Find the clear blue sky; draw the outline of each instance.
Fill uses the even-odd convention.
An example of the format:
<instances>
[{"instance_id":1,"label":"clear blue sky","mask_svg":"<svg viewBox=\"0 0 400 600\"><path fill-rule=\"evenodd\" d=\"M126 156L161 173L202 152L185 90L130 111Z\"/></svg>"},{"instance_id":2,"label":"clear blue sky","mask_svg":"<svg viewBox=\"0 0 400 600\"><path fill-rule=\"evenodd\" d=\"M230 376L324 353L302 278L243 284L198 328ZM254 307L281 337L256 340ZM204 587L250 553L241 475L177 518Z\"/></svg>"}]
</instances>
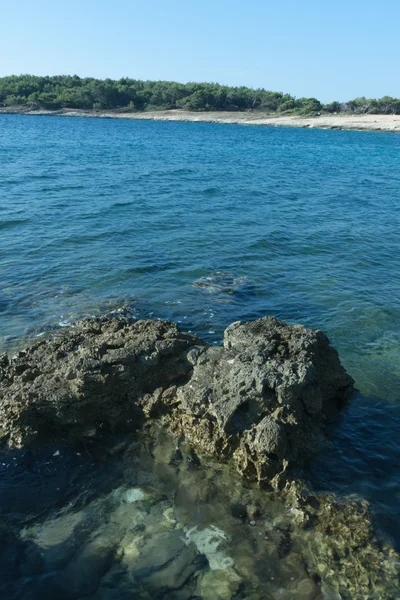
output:
<instances>
[{"instance_id":1,"label":"clear blue sky","mask_svg":"<svg viewBox=\"0 0 400 600\"><path fill-rule=\"evenodd\" d=\"M181 81L213 81L231 85L244 85L291 93L296 96L314 96L325 102L336 99L341 101L359 96L378 97L385 95L400 96L400 0L274 0L140 0L69 0L61 3L50 0L19 0L13 3L2 0L0 11L0 76L25 73L41 75L72 74L102 78L119 78L125 76L141 79L158 79Z\"/></svg>"}]
</instances>

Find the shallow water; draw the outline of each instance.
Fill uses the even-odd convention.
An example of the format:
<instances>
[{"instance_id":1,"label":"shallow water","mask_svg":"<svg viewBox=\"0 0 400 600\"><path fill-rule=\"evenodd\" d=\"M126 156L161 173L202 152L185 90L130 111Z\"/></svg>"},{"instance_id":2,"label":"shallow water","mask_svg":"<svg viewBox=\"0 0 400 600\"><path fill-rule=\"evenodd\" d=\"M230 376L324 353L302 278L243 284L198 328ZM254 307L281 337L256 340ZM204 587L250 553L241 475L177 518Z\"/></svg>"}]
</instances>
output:
<instances>
[{"instance_id":1,"label":"shallow water","mask_svg":"<svg viewBox=\"0 0 400 600\"><path fill-rule=\"evenodd\" d=\"M400 137L390 134L230 126L193 123L141 122L1 115L0 126L0 349L12 352L23 343L84 315L121 310L135 317L171 318L215 344L221 341L224 328L234 320L256 318L266 314L326 331L360 391L331 433L331 444L306 473L318 488L359 495L372 501L379 527L400 546L399 410L400 297L399 259ZM0 487L1 495L26 484L46 498L53 484L43 474L30 479L24 469L18 481ZM71 477L78 477L77 465L71 463Z\"/></svg>"},{"instance_id":2,"label":"shallow water","mask_svg":"<svg viewBox=\"0 0 400 600\"><path fill-rule=\"evenodd\" d=\"M64 444L49 445L31 452L13 452L4 457L4 480L14 498L3 487L0 491L3 518L20 527L20 539L29 546L20 555L18 566L21 572L8 570L0 579L1 597L27 600L86 598L109 600L113 598L149 600L226 600L230 598L258 600L306 600L337 599L334 590L316 575L316 559L307 555L304 534L293 525L293 517L278 498L242 481L229 467L197 455L191 449L160 430L151 434L143 433L136 440L120 438L117 442L101 436L76 446ZM34 503L27 493L36 487L45 491Z\"/></svg>"}]
</instances>

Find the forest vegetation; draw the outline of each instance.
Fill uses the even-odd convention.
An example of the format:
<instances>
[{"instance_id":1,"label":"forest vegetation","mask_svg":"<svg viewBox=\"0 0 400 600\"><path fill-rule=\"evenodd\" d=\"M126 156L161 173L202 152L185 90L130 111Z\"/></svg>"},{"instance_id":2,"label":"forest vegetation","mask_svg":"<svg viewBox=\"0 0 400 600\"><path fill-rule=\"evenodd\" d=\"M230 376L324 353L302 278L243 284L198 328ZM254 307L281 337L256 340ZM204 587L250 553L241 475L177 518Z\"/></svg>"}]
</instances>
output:
<instances>
[{"instance_id":1,"label":"forest vegetation","mask_svg":"<svg viewBox=\"0 0 400 600\"><path fill-rule=\"evenodd\" d=\"M164 81L144 81L127 78L116 80L107 79L81 78L76 75L44 76L20 75L0 78L0 106L7 107L19 106L32 109L46 109L55 110L65 108L78 109L105 110L118 109L128 111L139 111L180 109L192 111L242 111L255 110L270 113L312 115L323 113L394 114L400 114L400 100L387 96L377 99L369 99L362 97L346 102L334 101L325 105L315 98L297 98L289 94L245 87L233 87L212 83L180 83Z\"/></svg>"}]
</instances>

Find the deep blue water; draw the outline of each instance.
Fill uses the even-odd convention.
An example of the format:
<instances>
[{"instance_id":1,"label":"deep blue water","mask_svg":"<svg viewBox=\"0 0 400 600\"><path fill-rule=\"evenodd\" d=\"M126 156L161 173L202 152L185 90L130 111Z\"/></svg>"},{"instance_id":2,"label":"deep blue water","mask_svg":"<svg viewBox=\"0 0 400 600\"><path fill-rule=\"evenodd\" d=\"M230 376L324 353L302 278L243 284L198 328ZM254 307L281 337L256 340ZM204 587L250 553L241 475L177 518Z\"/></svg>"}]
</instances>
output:
<instances>
[{"instance_id":1,"label":"deep blue water","mask_svg":"<svg viewBox=\"0 0 400 600\"><path fill-rule=\"evenodd\" d=\"M332 433L332 445L310 468L315 485L372 499L380 524L400 542L400 478L398 472L400 453L400 275L400 136L378 133L247 127L225 125L2 115L0 119L0 349L10 350L53 327L64 326L77 317L116 309L123 305L136 316L169 318L217 343L231 321L272 314L287 321L325 330L361 390Z\"/></svg>"}]
</instances>

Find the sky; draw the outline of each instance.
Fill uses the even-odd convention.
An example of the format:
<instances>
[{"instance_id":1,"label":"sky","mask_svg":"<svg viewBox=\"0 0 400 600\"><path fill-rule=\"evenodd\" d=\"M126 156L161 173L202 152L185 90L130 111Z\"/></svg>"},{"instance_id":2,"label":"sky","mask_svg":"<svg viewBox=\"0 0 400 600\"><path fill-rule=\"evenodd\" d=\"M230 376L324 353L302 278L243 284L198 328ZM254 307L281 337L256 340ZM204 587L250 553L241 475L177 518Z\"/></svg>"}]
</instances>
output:
<instances>
[{"instance_id":1,"label":"sky","mask_svg":"<svg viewBox=\"0 0 400 600\"><path fill-rule=\"evenodd\" d=\"M66 74L116 79L123 77L152 80L189 81L208 81L231 85L243 85L288 93L298 97L315 97L324 102L336 100L343 101L359 97L400 96L400 0L280 0L149 0L69 0L65 3L51 0L19 0L15 2L0 0L0 77L13 74L55 75Z\"/></svg>"}]
</instances>

